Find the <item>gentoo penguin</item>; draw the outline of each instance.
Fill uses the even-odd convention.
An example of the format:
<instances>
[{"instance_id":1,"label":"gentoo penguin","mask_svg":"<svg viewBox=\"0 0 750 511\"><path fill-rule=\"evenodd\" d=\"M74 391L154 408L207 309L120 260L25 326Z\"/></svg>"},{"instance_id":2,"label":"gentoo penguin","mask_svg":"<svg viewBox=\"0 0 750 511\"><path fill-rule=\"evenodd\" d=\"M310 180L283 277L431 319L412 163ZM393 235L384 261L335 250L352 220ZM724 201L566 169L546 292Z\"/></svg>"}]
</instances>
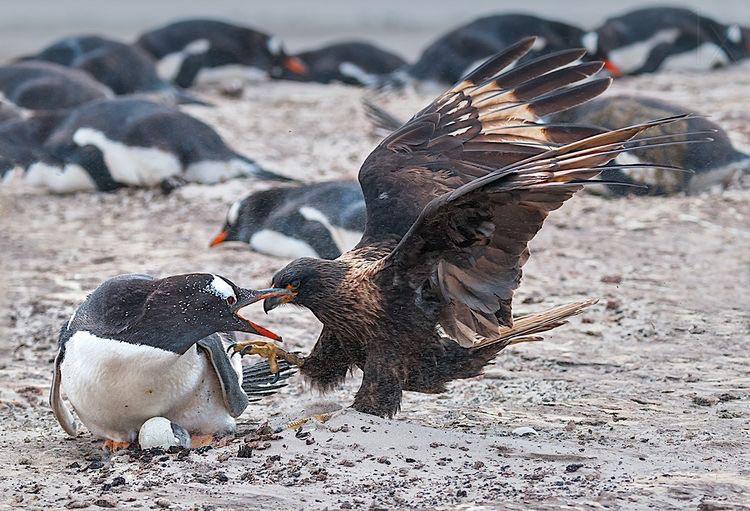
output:
<instances>
[{"instance_id":1,"label":"gentoo penguin","mask_svg":"<svg viewBox=\"0 0 750 511\"><path fill-rule=\"evenodd\" d=\"M32 185L36 175L52 172L60 174L65 173L65 164L51 155L44 147L44 143L48 136L65 116L63 111L37 112L29 118L17 117L0 123L0 170L1 181L3 185L28 183ZM68 169L68 179L74 179L73 174L77 174L78 179L86 182L90 179L82 168L74 169L71 165Z\"/></svg>"},{"instance_id":2,"label":"gentoo penguin","mask_svg":"<svg viewBox=\"0 0 750 511\"><path fill-rule=\"evenodd\" d=\"M743 173L750 172L750 156L735 149L726 133L716 124L703 117L693 117L686 120L653 129L651 135L656 136L684 132L704 132L713 139L712 143L671 145L643 150L635 150L623 153L614 160L613 164L649 164L673 166L692 171L693 173L678 172L650 167L629 169L626 173L615 169L603 172L607 180L635 184L646 185L647 189L622 186L608 186L607 192L612 195L641 194L661 195L681 192L696 193L717 185L726 186ZM637 124L655 118L660 118L689 112L690 108L644 97L612 96L593 101L553 116L553 120L557 122L590 125L607 129L615 129L622 126Z\"/></svg>"},{"instance_id":3,"label":"gentoo penguin","mask_svg":"<svg viewBox=\"0 0 750 511\"><path fill-rule=\"evenodd\" d=\"M81 71L64 67L57 64L45 62L20 62L0 66L0 103L8 103L22 109L29 110L50 110L69 109L99 99L112 97L114 93L110 89Z\"/></svg>"},{"instance_id":4,"label":"gentoo penguin","mask_svg":"<svg viewBox=\"0 0 750 511\"><path fill-rule=\"evenodd\" d=\"M81 188L77 180L66 187L57 174L48 176L48 182L58 182L56 187L46 185L53 191L60 193L97 189L110 190L126 186L147 187L160 185L167 190L186 182L212 184L232 178L250 176L262 179L289 181L290 179L265 170L252 160L228 147L220 136L211 127L174 107L141 99L123 97L92 102L72 111L47 139L45 147L53 157L66 162L73 162L85 168L91 178L87 187ZM40 185L46 184L42 178Z\"/></svg>"},{"instance_id":5,"label":"gentoo penguin","mask_svg":"<svg viewBox=\"0 0 750 511\"><path fill-rule=\"evenodd\" d=\"M534 46L521 62L540 55L584 46L583 38L586 32L580 28L564 23L522 14L505 14L483 17L461 26L440 37L428 46L414 64L394 75L395 80L402 78L404 73L426 85L432 84L442 87L455 83L464 75L489 57L526 37L537 36ZM600 54L590 54L587 58L606 61L605 56Z\"/></svg>"},{"instance_id":6,"label":"gentoo penguin","mask_svg":"<svg viewBox=\"0 0 750 511\"><path fill-rule=\"evenodd\" d=\"M222 83L228 80L256 80L269 77L280 77L284 73L303 74L306 68L299 59L287 55L279 39L250 28L210 19L189 19L172 23L145 33L135 43L150 54L157 62L157 70L162 78L173 82L182 87L197 85Z\"/></svg>"},{"instance_id":7,"label":"gentoo penguin","mask_svg":"<svg viewBox=\"0 0 750 511\"><path fill-rule=\"evenodd\" d=\"M366 42L352 41L331 44L320 48L301 52L294 55L305 65L307 71L302 75L285 71L283 78L288 79L325 83L338 82L346 84L364 86L375 86L380 82L382 76L393 72L406 65L406 61L397 55Z\"/></svg>"},{"instance_id":8,"label":"gentoo penguin","mask_svg":"<svg viewBox=\"0 0 750 511\"><path fill-rule=\"evenodd\" d=\"M611 61L622 73L630 75L653 72L659 70L707 70L734 62L750 55L750 32L737 25L725 25L687 9L671 7L654 7L635 10L623 15L607 19L597 30L586 35L586 46L589 51L606 53Z\"/></svg>"},{"instance_id":9,"label":"gentoo penguin","mask_svg":"<svg viewBox=\"0 0 750 511\"><path fill-rule=\"evenodd\" d=\"M177 89L170 83L163 80L158 76L154 62L150 55L138 47L95 35L85 35L64 38L54 43L35 54L22 58L21 61L45 61L84 71L119 95L138 93L151 93L156 97L161 97L181 103L202 103L189 95Z\"/></svg>"},{"instance_id":10,"label":"gentoo penguin","mask_svg":"<svg viewBox=\"0 0 750 511\"><path fill-rule=\"evenodd\" d=\"M235 420L247 407L248 397L241 387L255 388L260 392L270 373L249 370L255 375L254 381L244 382L240 358L228 357L225 350L231 340L218 332L240 331L280 340L278 336L241 316L239 310L267 296L278 296L273 289L258 291L240 288L226 278L211 274L192 273L157 279L147 275L127 274L108 279L92 292L61 329L50 395L50 404L58 421L68 434L75 436L77 430L73 416L63 402L65 396L84 425L97 437L105 439L105 446L114 448L135 441L142 423L153 417L164 417L188 431L192 437L220 436L234 432Z\"/></svg>"},{"instance_id":11,"label":"gentoo penguin","mask_svg":"<svg viewBox=\"0 0 750 511\"><path fill-rule=\"evenodd\" d=\"M282 257L313 257L333 259L356 245L363 233L366 217L364 200L358 181L332 181L294 187L276 188L254 193L236 202L229 209L222 230L211 243L211 247L227 241L237 241L247 243L256 251Z\"/></svg>"}]
</instances>

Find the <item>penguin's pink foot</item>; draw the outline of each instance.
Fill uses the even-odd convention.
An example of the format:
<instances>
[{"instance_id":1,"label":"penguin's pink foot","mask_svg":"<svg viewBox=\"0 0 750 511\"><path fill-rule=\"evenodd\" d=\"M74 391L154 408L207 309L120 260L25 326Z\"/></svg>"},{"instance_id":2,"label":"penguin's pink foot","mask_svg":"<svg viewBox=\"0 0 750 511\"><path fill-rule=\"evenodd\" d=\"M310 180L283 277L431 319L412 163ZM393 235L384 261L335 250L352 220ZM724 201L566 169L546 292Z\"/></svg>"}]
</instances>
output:
<instances>
[{"instance_id":1,"label":"penguin's pink foot","mask_svg":"<svg viewBox=\"0 0 750 511\"><path fill-rule=\"evenodd\" d=\"M213 435L209 434L207 435L191 435L190 440L191 443L190 447L194 449L214 444L213 443L214 439Z\"/></svg>"},{"instance_id":2,"label":"penguin's pink foot","mask_svg":"<svg viewBox=\"0 0 750 511\"><path fill-rule=\"evenodd\" d=\"M113 453L113 452L126 449L130 446L130 442L121 442L108 439L103 442L103 450L108 451Z\"/></svg>"}]
</instances>

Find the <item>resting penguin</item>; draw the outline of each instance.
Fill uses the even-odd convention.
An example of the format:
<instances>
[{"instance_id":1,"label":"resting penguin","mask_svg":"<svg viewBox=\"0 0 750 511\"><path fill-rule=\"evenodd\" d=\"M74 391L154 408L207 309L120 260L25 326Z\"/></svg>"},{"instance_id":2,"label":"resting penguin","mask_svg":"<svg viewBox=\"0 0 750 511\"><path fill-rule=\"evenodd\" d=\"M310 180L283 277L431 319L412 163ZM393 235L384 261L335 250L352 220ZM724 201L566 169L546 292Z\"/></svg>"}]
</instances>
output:
<instances>
[{"instance_id":1,"label":"resting penguin","mask_svg":"<svg viewBox=\"0 0 750 511\"><path fill-rule=\"evenodd\" d=\"M714 140L710 143L694 144L681 144L624 152L614 160L614 164L642 164L669 165L692 171L692 173L678 172L650 167L629 170L625 173L614 169L603 173L607 180L648 186L647 189L612 185L607 185L607 193L614 195L637 194L663 195L681 192L696 193L710 188L715 185L726 186L744 173L750 172L750 156L735 149L726 133L715 123L703 117L695 117L656 128L650 131L652 136L684 132L704 132ZM655 118L661 118L689 112L691 108L645 97L611 96L592 101L553 116L553 122L592 125L607 129L615 129L622 126L637 124Z\"/></svg>"},{"instance_id":2,"label":"resting penguin","mask_svg":"<svg viewBox=\"0 0 750 511\"><path fill-rule=\"evenodd\" d=\"M294 55L304 64L307 70L302 76L285 70L283 78L288 79L325 83L338 82L346 84L364 86L374 86L379 84L382 76L393 72L405 66L406 62L399 56L366 42L353 41L336 43L312 50L305 51Z\"/></svg>"},{"instance_id":3,"label":"resting penguin","mask_svg":"<svg viewBox=\"0 0 750 511\"><path fill-rule=\"evenodd\" d=\"M56 42L37 53L23 58L22 61L42 61L51 62L67 67L78 69L87 73L108 87L117 95L140 93L148 93L158 97L183 103L202 103L178 89L158 76L154 62L150 56L140 48L117 41L93 35L66 37Z\"/></svg>"},{"instance_id":4,"label":"resting penguin","mask_svg":"<svg viewBox=\"0 0 750 511\"><path fill-rule=\"evenodd\" d=\"M253 250L282 257L313 257L333 259L355 246L361 238L366 218L364 199L358 181L333 181L295 187L276 188L254 193L236 202L229 208L223 229L211 243L211 247L227 241L247 242Z\"/></svg>"},{"instance_id":5,"label":"resting penguin","mask_svg":"<svg viewBox=\"0 0 750 511\"><path fill-rule=\"evenodd\" d=\"M135 44L152 56L157 62L157 69L161 77L185 88L195 85L214 84L236 79L252 81L269 77L280 77L285 72L300 74L305 71L304 65L297 58L286 55L281 40L250 28L210 19L190 19L175 22L147 32L140 36Z\"/></svg>"},{"instance_id":6,"label":"resting penguin","mask_svg":"<svg viewBox=\"0 0 750 511\"><path fill-rule=\"evenodd\" d=\"M428 85L433 84L441 88L456 83L463 76L489 57L528 36L537 36L534 48L520 61L522 62L540 55L584 46L585 31L577 27L564 23L521 14L505 14L483 17L461 26L442 36L428 46L415 63L396 75L396 79L405 73L410 77ZM594 54L586 57L606 61L605 55Z\"/></svg>"},{"instance_id":7,"label":"resting penguin","mask_svg":"<svg viewBox=\"0 0 750 511\"><path fill-rule=\"evenodd\" d=\"M18 117L0 123L0 170L3 185L16 184L26 184L35 185L36 176L47 174L51 172L58 174L66 173L65 163L53 157L44 147L44 141L64 117L64 112L58 111L37 113L28 118ZM76 174L78 179L87 182L89 178L83 169L69 166L67 170L69 180L76 180L72 174Z\"/></svg>"},{"instance_id":8,"label":"resting penguin","mask_svg":"<svg viewBox=\"0 0 750 511\"><path fill-rule=\"evenodd\" d=\"M60 193L84 190L113 190L124 186L147 187L160 185L167 191L185 182L212 184L232 178L253 176L262 179L289 181L290 179L263 169L252 160L228 147L223 140L211 127L174 107L135 98L117 98L93 102L72 111L46 141L45 147L51 155L62 161L76 163L85 168L91 179L86 187L73 186L66 188L62 186L52 190Z\"/></svg>"},{"instance_id":9,"label":"resting penguin","mask_svg":"<svg viewBox=\"0 0 750 511\"><path fill-rule=\"evenodd\" d=\"M0 103L8 103L23 110L50 110L69 109L95 100L114 96L112 90L95 80L85 73L81 71L64 67L53 63L41 62L20 62L0 66Z\"/></svg>"},{"instance_id":10,"label":"resting penguin","mask_svg":"<svg viewBox=\"0 0 750 511\"><path fill-rule=\"evenodd\" d=\"M128 274L109 279L92 292L61 329L50 396L50 404L58 421L68 434L75 436L77 431L73 416L62 400L64 394L83 424L97 437L105 439L105 447L118 448L136 440L141 424L153 417L165 417L201 440L233 433L236 419L250 402L242 387L260 394L279 388L270 384L271 366L253 367L244 372L253 378L244 380L240 358L230 358L225 352L229 339L219 332L241 331L280 340L278 336L241 316L239 309L275 293L271 290L258 291L240 288L227 279L213 274L193 273L157 279L146 275Z\"/></svg>"},{"instance_id":11,"label":"resting penguin","mask_svg":"<svg viewBox=\"0 0 750 511\"><path fill-rule=\"evenodd\" d=\"M613 64L624 74L637 74L654 72L658 70L689 70L698 71L707 70L738 61L750 55L750 31L735 24L725 25L688 9L669 7L654 7L634 10L623 15L607 19L601 27L586 35L586 46L589 51L605 52Z\"/></svg>"}]
</instances>

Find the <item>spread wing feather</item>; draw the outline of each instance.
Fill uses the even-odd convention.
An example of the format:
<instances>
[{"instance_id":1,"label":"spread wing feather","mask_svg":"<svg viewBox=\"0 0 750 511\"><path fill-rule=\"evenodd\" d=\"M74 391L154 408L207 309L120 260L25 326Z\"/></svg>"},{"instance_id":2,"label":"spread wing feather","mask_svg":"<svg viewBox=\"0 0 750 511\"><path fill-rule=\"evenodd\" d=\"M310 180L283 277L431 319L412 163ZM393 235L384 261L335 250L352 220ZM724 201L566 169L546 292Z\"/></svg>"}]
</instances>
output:
<instances>
[{"instance_id":1,"label":"spread wing feather","mask_svg":"<svg viewBox=\"0 0 750 511\"><path fill-rule=\"evenodd\" d=\"M529 256L527 244L535 236L549 212L555 210L584 185L595 180L604 166L623 150L684 142L687 134L634 139L649 127L684 119L684 115L607 132L593 127L543 123L543 116L578 105L602 93L611 81L590 78L602 68L600 63L579 63L583 50L571 50L546 55L519 66L509 67L532 47L532 38L523 40L485 63L384 139L363 164L359 177L366 202L368 221L359 248L399 243L377 268L395 267L400 279L425 296L432 296L442 304L439 323L444 332L463 345L491 342L512 327L511 300L521 278L521 269Z\"/></svg>"}]
</instances>

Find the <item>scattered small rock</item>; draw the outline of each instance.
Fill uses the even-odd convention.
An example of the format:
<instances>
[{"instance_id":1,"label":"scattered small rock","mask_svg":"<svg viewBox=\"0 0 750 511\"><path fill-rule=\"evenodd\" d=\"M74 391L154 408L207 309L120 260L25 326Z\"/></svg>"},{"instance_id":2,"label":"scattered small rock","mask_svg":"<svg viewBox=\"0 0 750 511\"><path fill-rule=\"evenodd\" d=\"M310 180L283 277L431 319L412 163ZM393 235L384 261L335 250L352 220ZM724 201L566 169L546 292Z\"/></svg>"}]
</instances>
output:
<instances>
[{"instance_id":1,"label":"scattered small rock","mask_svg":"<svg viewBox=\"0 0 750 511\"><path fill-rule=\"evenodd\" d=\"M85 501L79 500L70 500L65 506L66 508L71 509L82 509L86 508L90 506L90 503Z\"/></svg>"},{"instance_id":2,"label":"scattered small rock","mask_svg":"<svg viewBox=\"0 0 750 511\"><path fill-rule=\"evenodd\" d=\"M578 470L584 466L583 464L579 463L572 463L568 465L567 465L565 469L566 472L571 473L577 472Z\"/></svg>"},{"instance_id":3,"label":"scattered small rock","mask_svg":"<svg viewBox=\"0 0 750 511\"><path fill-rule=\"evenodd\" d=\"M693 397L693 403L699 406L705 406L707 407L716 405L719 401L719 398L711 396L699 396L697 395Z\"/></svg>"},{"instance_id":4,"label":"scattered small rock","mask_svg":"<svg viewBox=\"0 0 750 511\"><path fill-rule=\"evenodd\" d=\"M251 446L248 444L240 444L238 449L237 456L239 458L250 458L252 455L253 450Z\"/></svg>"},{"instance_id":5,"label":"scattered small rock","mask_svg":"<svg viewBox=\"0 0 750 511\"><path fill-rule=\"evenodd\" d=\"M378 464L379 463L388 465L392 464L391 463L386 456L382 456L377 459Z\"/></svg>"},{"instance_id":6,"label":"scattered small rock","mask_svg":"<svg viewBox=\"0 0 750 511\"><path fill-rule=\"evenodd\" d=\"M467 494L466 490L460 489L462 490L458 490L456 494L457 497L462 498L467 496Z\"/></svg>"},{"instance_id":7,"label":"scattered small rock","mask_svg":"<svg viewBox=\"0 0 750 511\"><path fill-rule=\"evenodd\" d=\"M156 505L161 508L171 508L171 503L167 500L162 498L156 500Z\"/></svg>"},{"instance_id":8,"label":"scattered small rock","mask_svg":"<svg viewBox=\"0 0 750 511\"><path fill-rule=\"evenodd\" d=\"M516 436L520 436L537 435L537 431L530 427L526 426L527 427L519 427L512 430L512 434Z\"/></svg>"},{"instance_id":9,"label":"scattered small rock","mask_svg":"<svg viewBox=\"0 0 750 511\"><path fill-rule=\"evenodd\" d=\"M602 283L613 284L620 284L622 281L622 276L617 274L613 274L615 275L608 275L602 276L600 280Z\"/></svg>"},{"instance_id":10,"label":"scattered small rock","mask_svg":"<svg viewBox=\"0 0 750 511\"><path fill-rule=\"evenodd\" d=\"M481 461L478 460L473 463L473 468L477 470L483 468L485 465L485 463Z\"/></svg>"},{"instance_id":11,"label":"scattered small rock","mask_svg":"<svg viewBox=\"0 0 750 511\"><path fill-rule=\"evenodd\" d=\"M106 496L101 496L94 500L94 505L99 507L106 508L114 508L118 505L118 500L114 497L104 495Z\"/></svg>"},{"instance_id":12,"label":"scattered small rock","mask_svg":"<svg viewBox=\"0 0 750 511\"><path fill-rule=\"evenodd\" d=\"M97 470L102 468L105 464L100 460L94 460L96 461L91 461L87 466L83 468L83 471L93 470Z\"/></svg>"}]
</instances>

